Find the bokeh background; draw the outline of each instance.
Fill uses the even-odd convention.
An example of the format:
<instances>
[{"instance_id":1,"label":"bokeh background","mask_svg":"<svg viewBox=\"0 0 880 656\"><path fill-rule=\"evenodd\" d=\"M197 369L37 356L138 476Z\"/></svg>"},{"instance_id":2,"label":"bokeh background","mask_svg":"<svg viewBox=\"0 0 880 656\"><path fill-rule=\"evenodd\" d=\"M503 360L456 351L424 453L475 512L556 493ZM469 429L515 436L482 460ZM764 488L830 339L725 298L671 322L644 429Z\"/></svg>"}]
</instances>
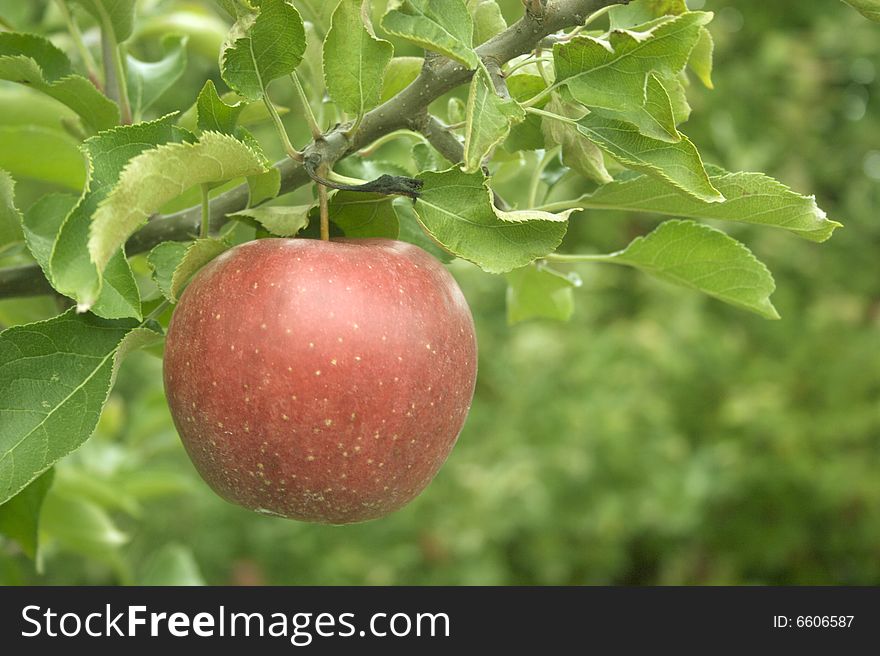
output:
<instances>
[{"instance_id":1,"label":"bokeh background","mask_svg":"<svg viewBox=\"0 0 880 656\"><path fill-rule=\"evenodd\" d=\"M717 42L714 92L693 84L689 94L695 112L684 129L709 161L733 170L763 170L803 193L814 193L829 215L846 226L821 246L778 231L725 224L724 229L748 244L775 274L781 321L770 322L621 268L586 265L576 268L583 280L572 322L506 325L504 281L457 262L452 266L474 311L481 351L479 380L472 413L452 457L426 492L404 510L379 521L344 527L316 526L260 516L222 502L198 479L173 430L161 387L161 360L144 352L126 362L95 437L59 465L40 526L44 546L37 566L0 538L0 583L76 584L150 583L275 584L880 584L880 47L880 28L836 0L700 0L689 5L717 12L710 28ZM132 48L146 58L160 53L159 39L171 26L191 31L187 79L164 97L158 113L190 107L205 77L217 77L215 53L225 29L203 2L144 0L147 14ZM565 250L615 250L656 225L658 217L589 211L574 217ZM58 109L41 105L24 91L3 84L0 88L0 137L9 140L42 110L47 129L60 130ZM58 19L40 3L0 0L0 14L16 25L47 27ZM51 300L0 301L0 323L6 325L55 313ZM18 188L23 206L56 187L23 179ZM498 171L500 182L535 164L530 154ZM376 156L391 168L409 152L392 144ZM293 112L284 117L300 144L306 138L301 119ZM510 21L521 11L519 0L501 2ZM551 196L584 184L567 177ZM275 99L294 108L293 97L278 89ZM0 147L0 167L14 155ZM304 15L322 3L301 2ZM257 132L271 151L271 132Z\"/></svg>"}]
</instances>

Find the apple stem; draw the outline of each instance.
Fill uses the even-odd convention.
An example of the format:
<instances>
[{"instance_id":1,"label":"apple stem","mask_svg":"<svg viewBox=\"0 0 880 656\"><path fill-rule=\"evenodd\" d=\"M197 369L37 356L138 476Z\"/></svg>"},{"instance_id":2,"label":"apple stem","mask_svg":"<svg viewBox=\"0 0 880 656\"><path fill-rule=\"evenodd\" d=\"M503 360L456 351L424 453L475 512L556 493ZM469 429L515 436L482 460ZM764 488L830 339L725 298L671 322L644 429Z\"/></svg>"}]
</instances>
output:
<instances>
[{"instance_id":1,"label":"apple stem","mask_svg":"<svg viewBox=\"0 0 880 656\"><path fill-rule=\"evenodd\" d=\"M322 240L329 241L330 237L329 230L329 198L327 186L317 183L317 188L319 201L320 223L320 235ZM326 176L326 166L321 166L321 172Z\"/></svg>"},{"instance_id":2,"label":"apple stem","mask_svg":"<svg viewBox=\"0 0 880 656\"><path fill-rule=\"evenodd\" d=\"M200 238L204 239L208 237L210 232L210 215L209 186L203 183L200 187L201 195L201 207Z\"/></svg>"}]
</instances>

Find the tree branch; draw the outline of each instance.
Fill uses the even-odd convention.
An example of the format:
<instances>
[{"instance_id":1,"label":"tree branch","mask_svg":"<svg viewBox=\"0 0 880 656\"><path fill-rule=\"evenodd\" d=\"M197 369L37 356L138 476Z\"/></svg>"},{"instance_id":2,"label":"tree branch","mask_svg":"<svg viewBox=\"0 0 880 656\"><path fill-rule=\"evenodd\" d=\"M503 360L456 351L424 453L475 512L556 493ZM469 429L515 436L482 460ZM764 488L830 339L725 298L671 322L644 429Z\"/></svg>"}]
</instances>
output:
<instances>
[{"instance_id":1,"label":"tree branch","mask_svg":"<svg viewBox=\"0 0 880 656\"><path fill-rule=\"evenodd\" d=\"M428 116L424 124L420 130L429 142L443 157L453 164L457 164L462 162L464 157L464 147L462 143L443 123L433 116Z\"/></svg>"},{"instance_id":2,"label":"tree branch","mask_svg":"<svg viewBox=\"0 0 880 656\"><path fill-rule=\"evenodd\" d=\"M401 129L424 130L427 107L437 98L470 80L475 72L456 62L439 56L429 58L416 79L397 95L366 114L355 134L348 136L349 124L340 125L307 146L303 153L305 157L320 157L320 161L328 166L365 147L386 134ZM514 58L532 51L545 37L566 28L582 24L590 14L603 7L614 4L627 4L630 0L551 0L545 3L540 1L526 4L532 8L518 21L476 49L489 70L500 71L500 66ZM126 250L128 255L142 253L164 241L184 241L194 238L198 233L202 207L197 206L168 216L155 216L127 241ZM31 265L0 269L0 298L40 295L52 292L39 267ZM211 229L215 231L228 221L227 215L245 208L248 201L248 185L242 185L216 197L210 204ZM281 194L290 193L311 180L301 165L286 158L274 166L282 173ZM533 10L539 6L543 9L539 13Z\"/></svg>"}]
</instances>

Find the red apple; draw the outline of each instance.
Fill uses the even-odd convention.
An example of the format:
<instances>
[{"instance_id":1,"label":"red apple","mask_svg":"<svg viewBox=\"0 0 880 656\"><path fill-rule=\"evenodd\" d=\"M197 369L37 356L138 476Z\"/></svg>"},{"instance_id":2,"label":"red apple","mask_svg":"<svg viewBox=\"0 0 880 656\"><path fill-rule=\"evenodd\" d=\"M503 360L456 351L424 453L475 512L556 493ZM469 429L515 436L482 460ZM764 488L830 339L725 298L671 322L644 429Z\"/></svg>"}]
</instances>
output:
<instances>
[{"instance_id":1,"label":"red apple","mask_svg":"<svg viewBox=\"0 0 880 656\"><path fill-rule=\"evenodd\" d=\"M471 312L454 278L437 260L410 243L379 239L321 241L306 239L262 239L237 246L213 260L193 278L175 309L167 335L164 380L171 413L186 450L202 477L221 497L256 511L302 520L339 524L379 518L405 505L427 486L448 456L462 428L472 400L476 374L477 349Z\"/></svg>"}]
</instances>

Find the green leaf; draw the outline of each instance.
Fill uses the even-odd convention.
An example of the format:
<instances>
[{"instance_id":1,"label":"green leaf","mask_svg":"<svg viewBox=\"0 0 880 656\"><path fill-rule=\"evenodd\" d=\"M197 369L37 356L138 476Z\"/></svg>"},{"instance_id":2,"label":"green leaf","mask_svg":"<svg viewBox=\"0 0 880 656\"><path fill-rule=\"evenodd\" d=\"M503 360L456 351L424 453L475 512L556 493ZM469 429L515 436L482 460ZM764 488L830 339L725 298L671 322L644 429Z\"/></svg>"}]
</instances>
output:
<instances>
[{"instance_id":1,"label":"green leaf","mask_svg":"<svg viewBox=\"0 0 880 656\"><path fill-rule=\"evenodd\" d=\"M612 181L613 179L606 169L603 152L592 142L582 136L576 127L571 124L551 119L545 118L542 123L546 145L549 149L554 145L560 145L563 164L577 172L586 178L602 184ZM545 109L555 114L572 118L576 118L583 112L578 112L578 108L564 103L555 93Z\"/></svg>"},{"instance_id":2,"label":"green leaf","mask_svg":"<svg viewBox=\"0 0 880 656\"><path fill-rule=\"evenodd\" d=\"M509 152L515 152L521 150L535 150L544 148L545 141L542 129L542 117L527 112L524 120L511 126L510 134L504 143L504 148ZM506 79L509 92L514 99L521 103L531 100L535 96L546 89L547 85L539 75L519 73L511 76ZM544 108L550 99L545 97L537 100L533 106L537 108Z\"/></svg>"},{"instance_id":3,"label":"green leaf","mask_svg":"<svg viewBox=\"0 0 880 656\"><path fill-rule=\"evenodd\" d=\"M0 533L17 542L24 553L33 560L37 560L38 550L38 529L43 502L52 484L54 473L54 469L49 469L17 494L0 506Z\"/></svg>"},{"instance_id":4,"label":"green leaf","mask_svg":"<svg viewBox=\"0 0 880 656\"><path fill-rule=\"evenodd\" d=\"M347 238L378 238L397 239L399 234L399 222L392 204L392 197L378 194L344 191L340 191L333 195L329 204L329 219L342 230Z\"/></svg>"},{"instance_id":5,"label":"green leaf","mask_svg":"<svg viewBox=\"0 0 880 656\"><path fill-rule=\"evenodd\" d=\"M135 8L136 0L71 0L83 6L98 22L102 27L111 29L117 43L122 43L130 37L134 28Z\"/></svg>"},{"instance_id":6,"label":"green leaf","mask_svg":"<svg viewBox=\"0 0 880 656\"><path fill-rule=\"evenodd\" d=\"M98 90L91 81L74 73L71 63L65 54L46 39L37 35L0 32L0 80L7 80L27 85L57 100L76 112L89 127L96 131L109 128L119 123L119 108Z\"/></svg>"},{"instance_id":7,"label":"green leaf","mask_svg":"<svg viewBox=\"0 0 880 656\"><path fill-rule=\"evenodd\" d=\"M724 200L723 195L712 186L697 149L684 134L678 143L670 143L653 139L643 135L631 124L603 118L594 114L589 114L578 120L578 131L625 166L665 180L694 197L707 202L720 202Z\"/></svg>"},{"instance_id":8,"label":"green leaf","mask_svg":"<svg viewBox=\"0 0 880 656\"><path fill-rule=\"evenodd\" d=\"M628 29L648 23L657 18L665 16L677 16L688 11L685 0L632 0L629 4L613 6L609 13L611 30L621 30Z\"/></svg>"},{"instance_id":9,"label":"green leaf","mask_svg":"<svg viewBox=\"0 0 880 656\"><path fill-rule=\"evenodd\" d=\"M7 501L61 458L80 446L92 433L109 392L119 361L131 348L137 348L160 336L153 327L145 327L133 320L104 320L89 314L78 314L71 310L64 314L43 322L14 327L0 333L0 426L0 503Z\"/></svg>"},{"instance_id":10,"label":"green leaf","mask_svg":"<svg viewBox=\"0 0 880 656\"><path fill-rule=\"evenodd\" d=\"M425 231L421 226L417 215L410 199L398 197L393 200L393 207L398 218L399 226L398 240L413 244L418 246L443 263L452 262L455 258L452 254L438 245Z\"/></svg>"},{"instance_id":11,"label":"green leaf","mask_svg":"<svg viewBox=\"0 0 880 656\"><path fill-rule=\"evenodd\" d=\"M260 145L250 132L238 124L244 121L249 103L239 100L230 105L218 95L214 82L208 79L199 95L195 107L195 125L200 132L214 131L233 136L247 145L264 160L264 164L268 165ZM276 197L280 191L281 181L280 171L274 168L269 168L264 173L247 177L249 188L249 206L255 206ZM262 107L264 112L267 110L262 102L252 106Z\"/></svg>"},{"instance_id":12,"label":"green leaf","mask_svg":"<svg viewBox=\"0 0 880 656\"><path fill-rule=\"evenodd\" d=\"M168 300L172 300L172 279L175 271L187 252L191 242L185 242L168 241L159 244L152 249L147 256L147 260L153 272L153 278L163 296Z\"/></svg>"},{"instance_id":13,"label":"green leaf","mask_svg":"<svg viewBox=\"0 0 880 656\"><path fill-rule=\"evenodd\" d=\"M172 274L169 289L169 300L176 303L187 284L198 271L209 262L229 248L229 244L220 239L210 238L201 238L190 243Z\"/></svg>"},{"instance_id":14,"label":"green leaf","mask_svg":"<svg viewBox=\"0 0 880 656\"><path fill-rule=\"evenodd\" d=\"M690 221L669 220L646 236L637 238L624 250L605 257L605 261L632 266L663 280L698 290L725 302L757 313L769 319L778 319L779 315L769 299L775 288L774 279L764 264L757 260L748 248L719 230Z\"/></svg>"},{"instance_id":15,"label":"green leaf","mask_svg":"<svg viewBox=\"0 0 880 656\"><path fill-rule=\"evenodd\" d=\"M114 276L102 276L89 254L88 245L92 217L98 206L118 181L121 173L130 159L157 144L191 137L172 124L173 114L155 121L120 127L99 134L85 141L83 147L91 172L89 186L77 205L65 219L57 235L50 260L51 281L56 290L76 300L82 310L91 307L95 313L106 318L140 317L140 297L129 293L134 280L129 270L126 282L121 289L114 290L113 286L103 283L124 279L127 265L121 248L112 253ZM115 303L117 294L126 302Z\"/></svg>"},{"instance_id":16,"label":"green leaf","mask_svg":"<svg viewBox=\"0 0 880 656\"><path fill-rule=\"evenodd\" d=\"M506 300L508 324L512 325L529 319L550 319L560 321L568 321L573 313L574 305L572 290L581 284L580 279L576 274L564 274L544 266L529 265L506 274L508 284Z\"/></svg>"},{"instance_id":17,"label":"green leaf","mask_svg":"<svg viewBox=\"0 0 880 656\"><path fill-rule=\"evenodd\" d=\"M233 137L215 132L205 132L196 143L168 143L144 152L129 161L112 190L98 206L92 219L88 247L93 262L101 272L113 254L118 251L132 233L146 221L150 215L191 187L202 184L214 183L264 173L267 169L261 156Z\"/></svg>"},{"instance_id":18,"label":"green leaf","mask_svg":"<svg viewBox=\"0 0 880 656\"><path fill-rule=\"evenodd\" d=\"M163 547L153 554L137 584L145 586L204 586L205 582L202 576L197 563L190 549L181 545L169 544Z\"/></svg>"},{"instance_id":19,"label":"green leaf","mask_svg":"<svg viewBox=\"0 0 880 656\"><path fill-rule=\"evenodd\" d=\"M476 264L489 273L503 273L525 265L555 250L561 242L567 229L567 218L574 209L558 214L535 211L503 212L494 207L485 178L479 173L468 174L454 168L443 172L424 172L419 177L424 183L421 196L414 205L420 224L434 240L451 253Z\"/></svg>"},{"instance_id":20,"label":"green leaf","mask_svg":"<svg viewBox=\"0 0 880 656\"><path fill-rule=\"evenodd\" d=\"M867 18L876 22L880 22L880 0L843 0L848 4L854 8Z\"/></svg>"},{"instance_id":21,"label":"green leaf","mask_svg":"<svg viewBox=\"0 0 880 656\"><path fill-rule=\"evenodd\" d=\"M256 9L249 0L216 0L217 4L232 18L235 19L248 13L255 13Z\"/></svg>"},{"instance_id":22,"label":"green leaf","mask_svg":"<svg viewBox=\"0 0 880 656\"><path fill-rule=\"evenodd\" d=\"M79 199L69 194L51 194L43 197L27 210L24 216L24 232L28 247L47 278L53 286L58 286L52 271L51 264L52 252L64 220L77 205ZM140 297L137 284L122 252L114 256L104 275L104 285L94 309L96 314L105 318L141 317Z\"/></svg>"},{"instance_id":23,"label":"green leaf","mask_svg":"<svg viewBox=\"0 0 880 656\"><path fill-rule=\"evenodd\" d=\"M389 33L400 37L427 49L444 55L461 63L470 69L476 69L479 65L479 59L472 47L474 30L473 20L463 0L403 0L400 4L386 13L382 21L382 27Z\"/></svg>"},{"instance_id":24,"label":"green leaf","mask_svg":"<svg viewBox=\"0 0 880 656\"><path fill-rule=\"evenodd\" d=\"M81 191L86 179L86 170L78 142L69 135L58 130L43 127L26 125L28 126L0 126L0 167L19 178L28 178L58 185L72 190ZM35 157L32 153L51 153L52 157Z\"/></svg>"},{"instance_id":25,"label":"green leaf","mask_svg":"<svg viewBox=\"0 0 880 656\"><path fill-rule=\"evenodd\" d=\"M248 103L238 102L230 105L220 98L213 81L208 79L198 96L196 104L196 126L199 131L212 131L227 134L234 134L238 126L239 120Z\"/></svg>"},{"instance_id":26,"label":"green leaf","mask_svg":"<svg viewBox=\"0 0 880 656\"><path fill-rule=\"evenodd\" d=\"M476 72L471 82L467 106L464 151L464 168L467 173L479 170L485 157L508 136L512 125L522 121L525 117L524 111L514 99L505 99L498 95L487 72L482 68Z\"/></svg>"},{"instance_id":27,"label":"green leaf","mask_svg":"<svg viewBox=\"0 0 880 656\"><path fill-rule=\"evenodd\" d=\"M712 80L714 45L713 37L707 28L702 27L700 31L700 37L691 53L689 65L705 87L711 89L715 88Z\"/></svg>"},{"instance_id":28,"label":"green leaf","mask_svg":"<svg viewBox=\"0 0 880 656\"><path fill-rule=\"evenodd\" d=\"M280 170L274 167L270 167L266 172L257 175L248 177L247 182L249 186L249 207L254 207L275 198L279 195L281 188L281 175Z\"/></svg>"},{"instance_id":29,"label":"green leaf","mask_svg":"<svg viewBox=\"0 0 880 656\"><path fill-rule=\"evenodd\" d=\"M11 244L22 241L24 237L22 230L22 216L15 204L15 180L5 171L0 169L0 250Z\"/></svg>"},{"instance_id":30,"label":"green leaf","mask_svg":"<svg viewBox=\"0 0 880 656\"><path fill-rule=\"evenodd\" d=\"M52 282L50 262L53 247L59 231L65 219L80 200L72 194L50 194L44 196L30 207L23 216L23 232L29 250L49 281Z\"/></svg>"},{"instance_id":31,"label":"green leaf","mask_svg":"<svg viewBox=\"0 0 880 656\"><path fill-rule=\"evenodd\" d=\"M678 140L669 99L663 87L650 73L656 72L666 77L673 77L685 68L692 52L700 37L702 26L711 20L713 14L701 12L690 12L658 24L644 32L612 31L608 40L590 37L578 37L566 43L554 45L554 61L558 84L565 84L574 99L604 117L628 122L638 126L644 135L657 139L672 141Z\"/></svg>"},{"instance_id":32,"label":"green leaf","mask_svg":"<svg viewBox=\"0 0 880 656\"><path fill-rule=\"evenodd\" d=\"M801 195L764 174L743 172L732 173L712 168L711 182L725 197L725 201L718 203L708 203L682 193L670 185L656 179L643 175L614 181L599 188L594 192L578 198L574 203L585 208L626 210L700 219L711 219L755 224L784 229L810 241L822 242L828 239L840 224L827 218L826 213L817 206L815 197Z\"/></svg>"},{"instance_id":33,"label":"green leaf","mask_svg":"<svg viewBox=\"0 0 880 656\"><path fill-rule=\"evenodd\" d=\"M113 562L120 547L128 541L129 537L117 527L106 510L94 502L85 498L63 495L53 492L46 496L40 530L41 541L48 543L56 543L64 549L86 556Z\"/></svg>"},{"instance_id":34,"label":"green leaf","mask_svg":"<svg viewBox=\"0 0 880 656\"><path fill-rule=\"evenodd\" d=\"M313 204L293 206L278 206L251 208L228 215L233 218L241 217L254 220L271 233L284 237L292 237L309 225L309 212L316 206Z\"/></svg>"},{"instance_id":35,"label":"green leaf","mask_svg":"<svg viewBox=\"0 0 880 656\"><path fill-rule=\"evenodd\" d=\"M54 287L57 283L52 273L51 264L52 250L65 219L78 203L77 197L67 194L46 195L26 211L24 218L24 230L28 247L47 278ZM99 316L110 318L140 317L141 313L139 293L136 282L123 254L119 253L112 261L105 274L105 284L94 309Z\"/></svg>"},{"instance_id":36,"label":"green leaf","mask_svg":"<svg viewBox=\"0 0 880 656\"><path fill-rule=\"evenodd\" d=\"M413 145L411 152L412 158L416 168L416 173L429 170L435 171L447 166L445 158L434 148L428 144L423 142L418 142ZM449 162L454 164L455 162Z\"/></svg>"},{"instance_id":37,"label":"green leaf","mask_svg":"<svg viewBox=\"0 0 880 656\"><path fill-rule=\"evenodd\" d=\"M683 74L671 78L653 74L656 79L663 87L669 99L673 114L674 120L674 125L677 126L685 122L689 119L691 112L691 108L687 98Z\"/></svg>"},{"instance_id":38,"label":"green leaf","mask_svg":"<svg viewBox=\"0 0 880 656\"><path fill-rule=\"evenodd\" d=\"M393 47L390 42L375 37L366 12L370 7L359 0L341 0L333 14L331 28L327 34L323 46L324 78L328 92L340 109L359 118L379 103L386 69L393 55Z\"/></svg>"},{"instance_id":39,"label":"green leaf","mask_svg":"<svg viewBox=\"0 0 880 656\"><path fill-rule=\"evenodd\" d=\"M380 96L380 102L385 102L396 95L417 78L422 68L424 61L422 57L393 57L390 61L387 67Z\"/></svg>"},{"instance_id":40,"label":"green leaf","mask_svg":"<svg viewBox=\"0 0 880 656\"><path fill-rule=\"evenodd\" d=\"M225 82L234 90L249 100L259 100L264 96L266 87L272 80L288 75L294 71L302 59L306 46L305 33L302 20L296 9L285 0L262 0L258 15L244 14L233 26L228 39L221 53L221 74Z\"/></svg>"},{"instance_id":41,"label":"green leaf","mask_svg":"<svg viewBox=\"0 0 880 656\"><path fill-rule=\"evenodd\" d=\"M474 29L473 46L476 47L487 41L500 32L507 28L507 24L499 6L495 0L468 0L468 6L473 18Z\"/></svg>"},{"instance_id":42,"label":"green leaf","mask_svg":"<svg viewBox=\"0 0 880 656\"><path fill-rule=\"evenodd\" d=\"M143 62L128 54L127 60L129 97L136 116L140 116L156 102L162 95L176 84L184 74L187 64L186 37L172 35L163 40L163 48L164 56L158 62Z\"/></svg>"}]
</instances>

